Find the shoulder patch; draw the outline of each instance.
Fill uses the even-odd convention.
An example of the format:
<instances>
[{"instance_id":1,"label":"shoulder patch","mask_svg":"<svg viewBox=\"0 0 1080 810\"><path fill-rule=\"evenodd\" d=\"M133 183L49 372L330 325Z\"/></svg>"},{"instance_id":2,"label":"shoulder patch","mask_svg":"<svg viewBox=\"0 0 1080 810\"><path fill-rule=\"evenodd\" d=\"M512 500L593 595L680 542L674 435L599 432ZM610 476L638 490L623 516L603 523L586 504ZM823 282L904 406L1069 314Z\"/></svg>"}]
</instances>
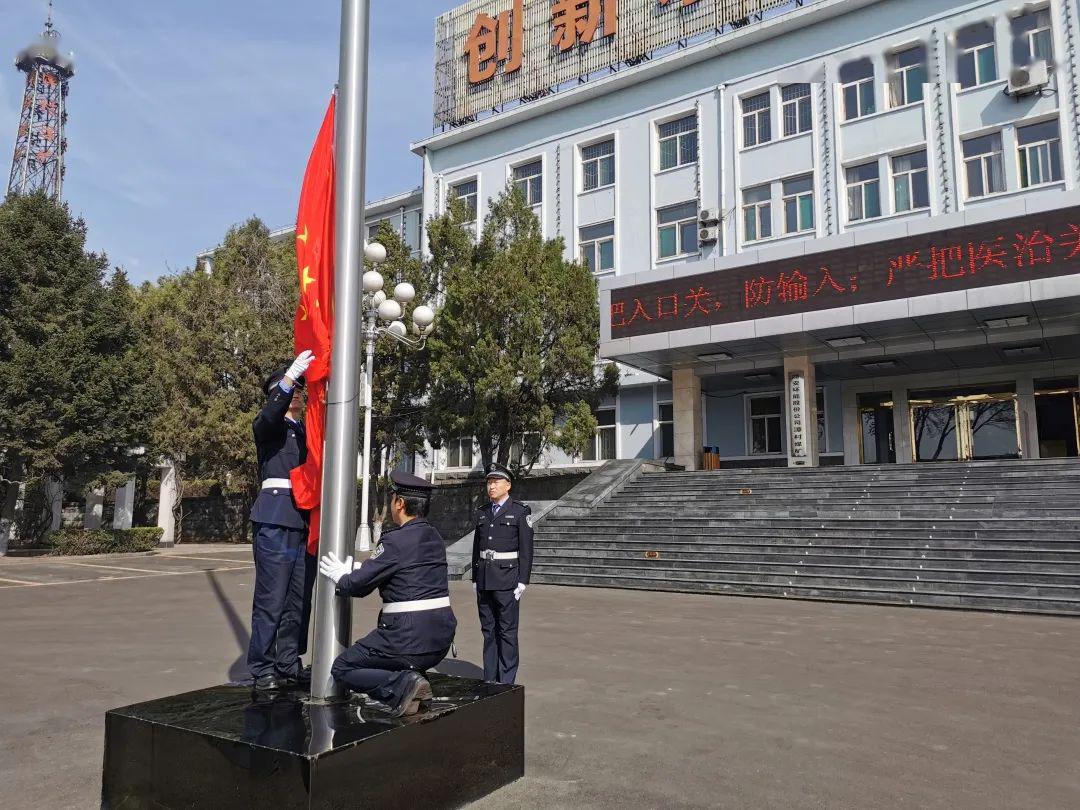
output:
<instances>
[{"instance_id":1,"label":"shoulder patch","mask_svg":"<svg viewBox=\"0 0 1080 810\"><path fill-rule=\"evenodd\" d=\"M383 553L385 549L384 545L380 541L376 546L373 552L370 557L370 559L375 559L379 557Z\"/></svg>"},{"instance_id":2,"label":"shoulder patch","mask_svg":"<svg viewBox=\"0 0 1080 810\"><path fill-rule=\"evenodd\" d=\"M534 517L531 513L531 511L527 511L525 519L528 526L531 528L533 527Z\"/></svg>"}]
</instances>

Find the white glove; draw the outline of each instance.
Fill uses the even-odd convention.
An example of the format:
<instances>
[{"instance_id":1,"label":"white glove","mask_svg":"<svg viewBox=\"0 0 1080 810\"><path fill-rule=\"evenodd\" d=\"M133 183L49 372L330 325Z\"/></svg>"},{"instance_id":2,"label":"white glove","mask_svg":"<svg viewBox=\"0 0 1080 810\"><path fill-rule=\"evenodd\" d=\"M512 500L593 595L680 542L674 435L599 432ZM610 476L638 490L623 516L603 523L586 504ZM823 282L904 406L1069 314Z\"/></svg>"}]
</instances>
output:
<instances>
[{"instance_id":1,"label":"white glove","mask_svg":"<svg viewBox=\"0 0 1080 810\"><path fill-rule=\"evenodd\" d=\"M353 557L347 557L344 561L340 560L334 552L330 552L321 558L319 565L320 573L333 581L336 586L343 576L350 574L353 570Z\"/></svg>"},{"instance_id":2,"label":"white glove","mask_svg":"<svg viewBox=\"0 0 1080 810\"><path fill-rule=\"evenodd\" d=\"M306 350L297 356L287 371L285 376L289 379L295 382L301 378L315 359L314 351Z\"/></svg>"},{"instance_id":3,"label":"white glove","mask_svg":"<svg viewBox=\"0 0 1080 810\"><path fill-rule=\"evenodd\" d=\"M524 583L518 583L514 591L514 598L519 601L524 593L527 587Z\"/></svg>"}]
</instances>

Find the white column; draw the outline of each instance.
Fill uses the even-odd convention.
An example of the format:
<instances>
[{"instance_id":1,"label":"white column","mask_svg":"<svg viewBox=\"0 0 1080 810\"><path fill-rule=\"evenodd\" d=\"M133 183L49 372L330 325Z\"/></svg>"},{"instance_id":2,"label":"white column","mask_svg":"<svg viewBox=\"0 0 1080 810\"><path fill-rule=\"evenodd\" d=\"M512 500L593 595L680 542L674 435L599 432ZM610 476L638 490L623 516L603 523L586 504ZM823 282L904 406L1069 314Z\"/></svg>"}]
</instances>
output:
<instances>
[{"instance_id":1,"label":"white column","mask_svg":"<svg viewBox=\"0 0 1080 810\"><path fill-rule=\"evenodd\" d=\"M846 385L842 389L844 460L845 465L853 466L861 464L860 451L860 435L862 429L858 405L858 393Z\"/></svg>"},{"instance_id":2,"label":"white column","mask_svg":"<svg viewBox=\"0 0 1080 810\"><path fill-rule=\"evenodd\" d=\"M130 529L133 524L135 495L135 478L130 478L124 486L115 490L115 502L113 518L113 528L123 530Z\"/></svg>"},{"instance_id":3,"label":"white column","mask_svg":"<svg viewBox=\"0 0 1080 810\"><path fill-rule=\"evenodd\" d=\"M784 358L784 389L786 442L789 467L815 467L819 465L819 451L818 444L816 378L814 365L808 354ZM805 450L805 455L796 455L799 443Z\"/></svg>"},{"instance_id":4,"label":"white column","mask_svg":"<svg viewBox=\"0 0 1080 810\"><path fill-rule=\"evenodd\" d=\"M700 456L703 442L701 380L693 369L675 369L672 377L674 422L675 463L690 471L700 469Z\"/></svg>"},{"instance_id":5,"label":"white column","mask_svg":"<svg viewBox=\"0 0 1080 810\"><path fill-rule=\"evenodd\" d=\"M102 524L104 499L105 491L103 487L99 487L86 494L85 508L83 520L83 527L86 529L95 530L100 529Z\"/></svg>"},{"instance_id":6,"label":"white column","mask_svg":"<svg viewBox=\"0 0 1080 810\"><path fill-rule=\"evenodd\" d=\"M1041 458L1039 443L1036 402L1033 376L1022 377L1016 380L1017 396L1017 413L1020 427L1021 457L1025 459L1037 459Z\"/></svg>"},{"instance_id":7,"label":"white column","mask_svg":"<svg viewBox=\"0 0 1080 810\"><path fill-rule=\"evenodd\" d=\"M896 458L896 462L900 464L914 463L915 459L914 450L912 444L910 410L907 388L893 389L892 395L893 399L894 431Z\"/></svg>"},{"instance_id":8,"label":"white column","mask_svg":"<svg viewBox=\"0 0 1080 810\"><path fill-rule=\"evenodd\" d=\"M50 478L46 480L45 489L45 493L50 513L50 531L55 531L61 528L62 522L62 511L64 487L62 479Z\"/></svg>"},{"instance_id":9,"label":"white column","mask_svg":"<svg viewBox=\"0 0 1080 810\"><path fill-rule=\"evenodd\" d=\"M170 547L176 544L176 531L174 511L178 493L176 468L171 464L162 468L157 521L157 526L164 530L160 542L162 546Z\"/></svg>"}]
</instances>

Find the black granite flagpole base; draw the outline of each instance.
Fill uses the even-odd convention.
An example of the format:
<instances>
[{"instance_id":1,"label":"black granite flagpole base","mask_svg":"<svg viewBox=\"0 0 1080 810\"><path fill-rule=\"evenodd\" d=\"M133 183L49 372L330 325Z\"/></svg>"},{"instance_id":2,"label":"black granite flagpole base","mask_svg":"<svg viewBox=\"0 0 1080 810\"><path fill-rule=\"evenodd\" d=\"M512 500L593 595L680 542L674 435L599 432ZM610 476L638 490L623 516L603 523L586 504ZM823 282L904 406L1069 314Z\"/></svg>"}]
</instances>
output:
<instances>
[{"instance_id":1,"label":"black granite flagpole base","mask_svg":"<svg viewBox=\"0 0 1080 810\"><path fill-rule=\"evenodd\" d=\"M167 808L451 808L477 799L521 777L524 772L524 688L430 673L435 700L415 716L393 719L361 698L330 705L313 704L302 690L256 695L246 686L220 686L107 711L102 796L103 809Z\"/></svg>"}]
</instances>

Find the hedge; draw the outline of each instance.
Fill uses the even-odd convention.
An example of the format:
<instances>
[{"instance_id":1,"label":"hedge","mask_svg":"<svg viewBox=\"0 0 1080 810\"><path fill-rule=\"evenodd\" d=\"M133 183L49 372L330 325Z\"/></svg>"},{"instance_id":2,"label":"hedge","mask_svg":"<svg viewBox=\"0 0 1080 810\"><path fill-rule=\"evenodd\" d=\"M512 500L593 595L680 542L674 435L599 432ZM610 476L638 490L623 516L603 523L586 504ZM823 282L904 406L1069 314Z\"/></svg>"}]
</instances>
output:
<instances>
[{"instance_id":1,"label":"hedge","mask_svg":"<svg viewBox=\"0 0 1080 810\"><path fill-rule=\"evenodd\" d=\"M67 528L52 532L46 537L44 545L55 554L64 556L140 552L150 551L157 548L163 535L163 529L156 527L139 527L125 530L92 530L76 528Z\"/></svg>"}]
</instances>

